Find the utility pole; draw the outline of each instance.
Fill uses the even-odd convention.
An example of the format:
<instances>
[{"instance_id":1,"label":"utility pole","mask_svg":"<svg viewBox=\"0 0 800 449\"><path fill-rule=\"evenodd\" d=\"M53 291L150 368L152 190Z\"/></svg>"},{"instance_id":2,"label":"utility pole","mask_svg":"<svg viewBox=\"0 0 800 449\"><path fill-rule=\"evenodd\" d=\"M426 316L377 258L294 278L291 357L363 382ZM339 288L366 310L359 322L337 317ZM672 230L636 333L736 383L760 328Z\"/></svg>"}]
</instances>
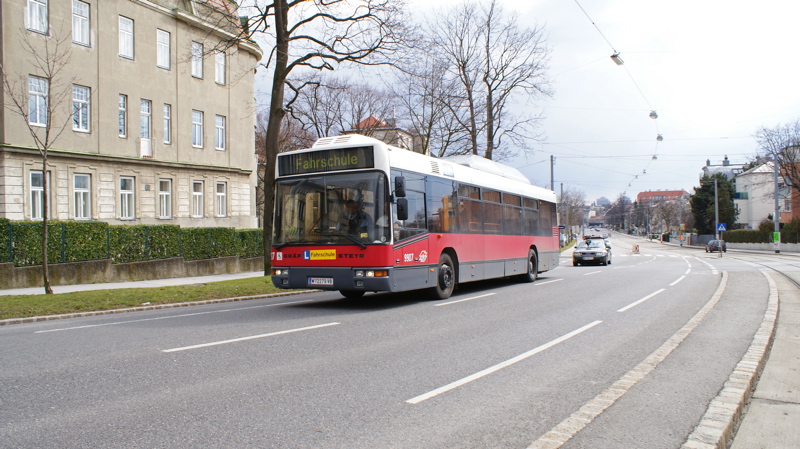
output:
<instances>
[{"instance_id":1,"label":"utility pole","mask_svg":"<svg viewBox=\"0 0 800 449\"><path fill-rule=\"evenodd\" d=\"M715 203L715 235L717 241L720 237L719 234L719 216L718 197L717 180L715 177L714 181ZM722 247L720 243L718 250L719 257L722 258Z\"/></svg>"},{"instance_id":2,"label":"utility pole","mask_svg":"<svg viewBox=\"0 0 800 449\"><path fill-rule=\"evenodd\" d=\"M554 190L554 169L555 159L553 155L551 155L550 158L550 163L551 167L550 174L550 190Z\"/></svg>"},{"instance_id":3,"label":"utility pole","mask_svg":"<svg viewBox=\"0 0 800 449\"><path fill-rule=\"evenodd\" d=\"M774 252L778 255L780 252L780 216L779 193L778 175L779 169L777 157L776 155L773 159L774 185L774 233Z\"/></svg>"}]
</instances>

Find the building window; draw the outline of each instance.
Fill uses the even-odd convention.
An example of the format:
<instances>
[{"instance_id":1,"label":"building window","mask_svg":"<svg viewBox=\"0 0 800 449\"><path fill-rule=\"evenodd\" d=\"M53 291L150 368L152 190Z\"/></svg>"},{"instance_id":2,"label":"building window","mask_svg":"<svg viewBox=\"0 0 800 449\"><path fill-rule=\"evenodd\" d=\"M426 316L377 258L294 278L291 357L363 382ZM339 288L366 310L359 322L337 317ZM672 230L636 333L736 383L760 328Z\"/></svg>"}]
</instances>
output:
<instances>
[{"instance_id":1,"label":"building window","mask_svg":"<svg viewBox=\"0 0 800 449\"><path fill-rule=\"evenodd\" d=\"M30 218L33 220L42 220L44 215L44 179L42 171L30 171L30 195L31 201Z\"/></svg>"},{"instance_id":2,"label":"building window","mask_svg":"<svg viewBox=\"0 0 800 449\"><path fill-rule=\"evenodd\" d=\"M48 5L47 0L28 0L27 5L27 25L29 30L34 31L47 34L49 25L48 16Z\"/></svg>"},{"instance_id":3,"label":"building window","mask_svg":"<svg viewBox=\"0 0 800 449\"><path fill-rule=\"evenodd\" d=\"M172 180L168 179L159 179L159 218L164 219L172 219Z\"/></svg>"},{"instance_id":4,"label":"building window","mask_svg":"<svg viewBox=\"0 0 800 449\"><path fill-rule=\"evenodd\" d=\"M191 51L191 76L198 78L203 78L203 44L196 42L192 42Z\"/></svg>"},{"instance_id":5,"label":"building window","mask_svg":"<svg viewBox=\"0 0 800 449\"><path fill-rule=\"evenodd\" d=\"M170 33L159 29L157 31L157 66L166 69L170 69Z\"/></svg>"},{"instance_id":6,"label":"building window","mask_svg":"<svg viewBox=\"0 0 800 449\"><path fill-rule=\"evenodd\" d=\"M130 59L134 59L134 24L133 20L127 18L119 15L119 56Z\"/></svg>"},{"instance_id":7,"label":"building window","mask_svg":"<svg viewBox=\"0 0 800 449\"><path fill-rule=\"evenodd\" d=\"M226 132L226 120L224 116L217 115L215 118L215 149L223 151L225 150Z\"/></svg>"},{"instance_id":8,"label":"building window","mask_svg":"<svg viewBox=\"0 0 800 449\"><path fill-rule=\"evenodd\" d=\"M152 134L152 104L150 100L142 99L140 101L140 138L145 139L150 139Z\"/></svg>"},{"instance_id":9,"label":"building window","mask_svg":"<svg viewBox=\"0 0 800 449\"><path fill-rule=\"evenodd\" d=\"M48 98L48 80L41 78L31 76L29 79L29 123L32 125L43 126L47 126L48 116L47 104Z\"/></svg>"},{"instance_id":10,"label":"building window","mask_svg":"<svg viewBox=\"0 0 800 449\"><path fill-rule=\"evenodd\" d=\"M216 202L217 208L216 213L217 217L227 217L227 206L226 193L227 187L226 182L216 182Z\"/></svg>"},{"instance_id":11,"label":"building window","mask_svg":"<svg viewBox=\"0 0 800 449\"><path fill-rule=\"evenodd\" d=\"M73 180L74 180L73 188L74 194L74 218L77 220L86 220L91 219L91 192L90 175L86 174L74 174Z\"/></svg>"},{"instance_id":12,"label":"building window","mask_svg":"<svg viewBox=\"0 0 800 449\"><path fill-rule=\"evenodd\" d=\"M135 204L134 177L120 177L120 211L119 218L125 220L135 218Z\"/></svg>"},{"instance_id":13,"label":"building window","mask_svg":"<svg viewBox=\"0 0 800 449\"><path fill-rule=\"evenodd\" d=\"M118 133L120 137L127 137L127 95L120 94L118 104Z\"/></svg>"},{"instance_id":14,"label":"building window","mask_svg":"<svg viewBox=\"0 0 800 449\"><path fill-rule=\"evenodd\" d=\"M226 56L223 51L217 51L215 54L215 81L217 84L224 85L225 83L225 76Z\"/></svg>"},{"instance_id":15,"label":"building window","mask_svg":"<svg viewBox=\"0 0 800 449\"><path fill-rule=\"evenodd\" d=\"M203 112L194 110L192 112L192 143L193 147L199 148L203 148Z\"/></svg>"},{"instance_id":16,"label":"building window","mask_svg":"<svg viewBox=\"0 0 800 449\"><path fill-rule=\"evenodd\" d=\"M89 4L78 0L73 0L72 7L72 38L74 43L86 46L90 46L90 24L89 15L90 9Z\"/></svg>"},{"instance_id":17,"label":"building window","mask_svg":"<svg viewBox=\"0 0 800 449\"><path fill-rule=\"evenodd\" d=\"M72 98L73 104L73 130L77 131L90 132L90 127L89 123L90 119L90 90L88 87L73 85L73 94Z\"/></svg>"},{"instance_id":18,"label":"building window","mask_svg":"<svg viewBox=\"0 0 800 449\"><path fill-rule=\"evenodd\" d=\"M164 138L164 144L171 144L171 105L167 104L163 104L163 116Z\"/></svg>"},{"instance_id":19,"label":"building window","mask_svg":"<svg viewBox=\"0 0 800 449\"><path fill-rule=\"evenodd\" d=\"M192 217L197 218L203 218L204 212L204 191L203 193L204 181L193 181L192 202Z\"/></svg>"}]
</instances>

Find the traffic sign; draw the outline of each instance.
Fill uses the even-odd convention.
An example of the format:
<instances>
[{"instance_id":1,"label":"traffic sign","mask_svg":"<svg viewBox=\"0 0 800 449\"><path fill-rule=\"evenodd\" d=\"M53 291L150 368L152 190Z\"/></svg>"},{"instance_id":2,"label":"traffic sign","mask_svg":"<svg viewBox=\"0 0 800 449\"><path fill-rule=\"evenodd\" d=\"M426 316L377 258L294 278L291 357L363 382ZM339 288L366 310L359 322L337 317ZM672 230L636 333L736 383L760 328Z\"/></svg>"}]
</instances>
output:
<instances>
[{"instance_id":1,"label":"traffic sign","mask_svg":"<svg viewBox=\"0 0 800 449\"><path fill-rule=\"evenodd\" d=\"M722 232L726 231L726 223L719 223L717 229L718 232Z\"/></svg>"},{"instance_id":2,"label":"traffic sign","mask_svg":"<svg viewBox=\"0 0 800 449\"><path fill-rule=\"evenodd\" d=\"M558 228L563 230L564 229L567 227L564 225L559 225Z\"/></svg>"}]
</instances>

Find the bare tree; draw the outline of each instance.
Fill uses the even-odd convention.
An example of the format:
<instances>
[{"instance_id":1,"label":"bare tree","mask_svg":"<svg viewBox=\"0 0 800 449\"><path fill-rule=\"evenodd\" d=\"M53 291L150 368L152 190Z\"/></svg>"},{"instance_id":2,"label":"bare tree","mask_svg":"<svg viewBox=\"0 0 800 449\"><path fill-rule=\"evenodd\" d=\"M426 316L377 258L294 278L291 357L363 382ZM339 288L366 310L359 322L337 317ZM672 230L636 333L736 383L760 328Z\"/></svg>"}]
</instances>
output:
<instances>
[{"instance_id":1,"label":"bare tree","mask_svg":"<svg viewBox=\"0 0 800 449\"><path fill-rule=\"evenodd\" d=\"M524 93L529 99L539 95L550 95L547 85L548 81L545 76L550 51L545 47L544 30L538 27L520 29L517 23L519 17L515 14L505 16L495 0L491 0L483 9L484 27L484 62L485 66L482 76L486 98L485 107L485 117L486 159L493 159L495 149L501 149L501 138L507 136L520 146L524 146L524 141L534 137L532 133L539 118L535 116L514 115L508 110L509 102L516 93Z\"/></svg>"},{"instance_id":2,"label":"bare tree","mask_svg":"<svg viewBox=\"0 0 800 449\"><path fill-rule=\"evenodd\" d=\"M800 119L796 121L771 128L763 127L758 130L755 134L759 147L761 155L767 159L777 161L781 174L795 191L800 192Z\"/></svg>"},{"instance_id":3,"label":"bare tree","mask_svg":"<svg viewBox=\"0 0 800 449\"><path fill-rule=\"evenodd\" d=\"M23 50L28 56L29 67L24 69L7 67L0 61L5 101L3 107L11 113L21 118L42 158L42 180L43 184L42 205L42 268L43 284L46 294L53 294L50 283L47 253L49 210L48 151L71 122L81 111L69 109L75 77L68 79L61 73L71 62L71 34L52 30L50 36L32 36L21 32L18 40Z\"/></svg>"},{"instance_id":4,"label":"bare tree","mask_svg":"<svg viewBox=\"0 0 800 449\"><path fill-rule=\"evenodd\" d=\"M474 3L465 2L456 6L450 11L439 13L427 23L425 34L428 38L429 46L436 49L435 53L442 56L451 78L458 81L458 89L451 92L446 103L452 117L456 119L463 130L468 135L471 154L479 155L479 135L482 129L478 122L481 111L480 95L477 91L480 76L481 60L481 35L477 7Z\"/></svg>"},{"instance_id":5,"label":"bare tree","mask_svg":"<svg viewBox=\"0 0 800 449\"><path fill-rule=\"evenodd\" d=\"M250 17L243 24L240 38L261 37L266 38L271 48L268 59L264 64L272 69L272 82L268 120L265 137L264 196L264 217L270 216L274 202L274 169L271 164L275 161L280 149L280 135L286 112L285 90L291 73L297 69L333 70L342 63L375 64L388 64L390 56L404 45L406 22L403 15L404 2L400 0L316 0L312 2L304 0L247 0L240 5L240 11ZM269 269L272 223L264 219L265 271ZM303 86L290 86L297 93Z\"/></svg>"},{"instance_id":6,"label":"bare tree","mask_svg":"<svg viewBox=\"0 0 800 449\"><path fill-rule=\"evenodd\" d=\"M566 226L569 231L573 226L580 225L583 220L584 212L586 207L585 192L576 189L568 188L563 190L559 198L558 204L558 208L560 223Z\"/></svg>"},{"instance_id":7,"label":"bare tree","mask_svg":"<svg viewBox=\"0 0 800 449\"><path fill-rule=\"evenodd\" d=\"M274 166L270 167L265 159L266 149L266 133L268 122L268 114L263 112L258 114L257 118L255 138L255 146L259 168L257 172L256 201L256 212L258 220L260 226L263 226L264 218L264 203L265 199L264 182L264 173L266 169L274 170ZM279 143L280 152L290 151L297 149L310 147L317 138L302 128L299 122L288 115L284 117L285 122L281 128L281 133ZM269 214L265 218L270 219Z\"/></svg>"},{"instance_id":8,"label":"bare tree","mask_svg":"<svg viewBox=\"0 0 800 449\"><path fill-rule=\"evenodd\" d=\"M458 81L447 76L448 70L446 61L433 54L433 47L416 47L408 63L389 86L393 90L402 111L401 115L409 121L409 128L416 137L422 153L440 157L447 155L470 153L469 137L464 128L459 123L459 117L451 114L448 107L450 94L458 90Z\"/></svg>"},{"instance_id":9,"label":"bare tree","mask_svg":"<svg viewBox=\"0 0 800 449\"><path fill-rule=\"evenodd\" d=\"M550 95L546 75L549 50L545 45L544 32L540 27L520 28L517 14L506 15L495 0L485 0L480 3L466 1L450 10L437 14L436 19L428 22L427 31L431 43L446 62L451 79L459 80L459 88L449 99L448 108L469 136L472 154L481 155L489 159L501 159L505 156L502 138L510 139L518 146L525 148L528 140L538 138L534 132L539 120L537 116L523 113L513 114L510 107L522 98L530 100L541 95ZM481 135L486 143L481 149L479 142Z\"/></svg>"}]
</instances>

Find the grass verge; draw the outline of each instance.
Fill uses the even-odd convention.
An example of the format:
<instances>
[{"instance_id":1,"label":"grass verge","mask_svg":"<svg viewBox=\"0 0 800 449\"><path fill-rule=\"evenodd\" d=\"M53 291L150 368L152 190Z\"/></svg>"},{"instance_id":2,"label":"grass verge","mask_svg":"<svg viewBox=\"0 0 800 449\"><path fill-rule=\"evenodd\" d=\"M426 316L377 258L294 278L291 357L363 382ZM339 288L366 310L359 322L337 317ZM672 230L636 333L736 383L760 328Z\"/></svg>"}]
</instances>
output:
<instances>
[{"instance_id":1,"label":"grass verge","mask_svg":"<svg viewBox=\"0 0 800 449\"><path fill-rule=\"evenodd\" d=\"M286 290L275 288L268 276L200 284L180 285L165 287L99 290L76 292L48 295L30 295L0 296L0 319L19 318L38 316L106 310L140 306L146 303L153 305L268 294Z\"/></svg>"}]
</instances>

